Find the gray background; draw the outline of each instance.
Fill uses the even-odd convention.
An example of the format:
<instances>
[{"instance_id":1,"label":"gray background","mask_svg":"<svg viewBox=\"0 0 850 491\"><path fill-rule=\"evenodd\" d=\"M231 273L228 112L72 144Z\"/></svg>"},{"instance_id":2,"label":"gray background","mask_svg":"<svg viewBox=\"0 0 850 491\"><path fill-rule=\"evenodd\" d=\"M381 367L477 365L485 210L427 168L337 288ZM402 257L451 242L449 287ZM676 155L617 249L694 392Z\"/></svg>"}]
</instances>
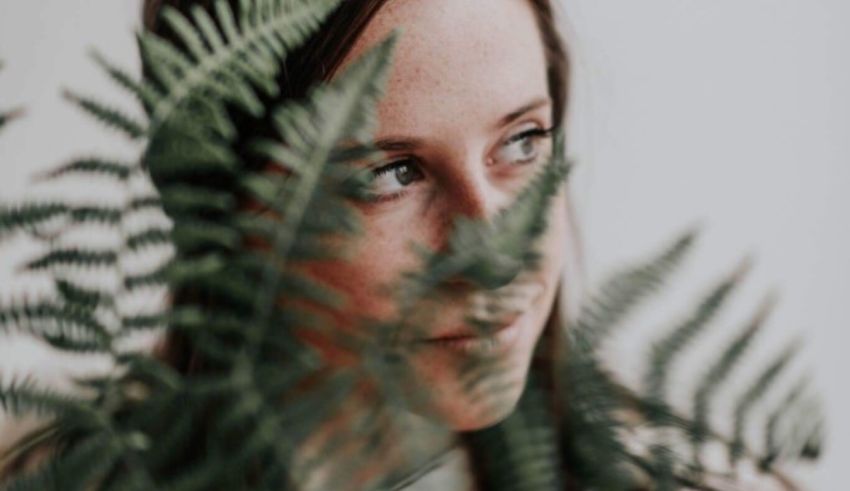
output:
<instances>
[{"instance_id":1,"label":"gray background","mask_svg":"<svg viewBox=\"0 0 850 491\"><path fill-rule=\"evenodd\" d=\"M697 295L747 253L756 256L755 268L741 292L700 346L728 340L770 287L778 288L782 299L753 357L762 362L798 335L807 345L792 371L813 373L815 389L822 392L830 419L828 451L818 468L802 470L814 490L841 490L846 479L840 466L850 458L850 399L847 388L850 273L850 222L847 218L850 145L850 3L842 0L564 0L576 70L571 123L571 154L580 163L572 182L580 215L590 285L626 261L645 257L690 225L701 223L703 234L693 256L672 287L607 349L625 379L636 382L651 335L685 313ZM130 68L137 64L132 34L137 25L139 0L0 0L0 57L7 65L0 73L0 107L26 106L26 117L4 131L0 141L0 200L15 199L33 191L26 176L77 156L95 154L131 156L138 150L98 127L61 100L60 90L68 86L116 103L130 101L104 78L86 56L87 48L97 45L108 57ZM53 381L99 364L71 364L26 340L0 337L0 378L32 372ZM699 349L677 364L675 398L685 404L689 394L687 383L708 364L711 349ZM0 296L10 293L10 264L27 254L26 244L14 243L0 249ZM730 401L759 366L755 362L739 371L725 395ZM776 400L795 377L791 377L768 398ZM33 280L25 287L36 292L46 284ZM92 193L91 187L82 186L67 192Z\"/></svg>"}]
</instances>

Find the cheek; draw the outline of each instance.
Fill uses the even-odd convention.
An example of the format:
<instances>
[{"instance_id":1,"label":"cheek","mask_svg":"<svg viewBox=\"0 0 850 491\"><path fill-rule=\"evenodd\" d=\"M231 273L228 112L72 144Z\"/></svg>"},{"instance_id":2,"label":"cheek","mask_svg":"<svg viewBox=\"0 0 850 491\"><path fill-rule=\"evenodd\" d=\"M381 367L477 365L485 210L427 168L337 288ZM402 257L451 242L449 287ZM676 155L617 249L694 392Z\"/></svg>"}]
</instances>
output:
<instances>
[{"instance_id":1,"label":"cheek","mask_svg":"<svg viewBox=\"0 0 850 491\"><path fill-rule=\"evenodd\" d=\"M363 231L361 235L341 239L330 246L345 251L345 258L311 262L301 265L309 276L335 289L347 299L338 314L343 322L348 323L353 319L362 318L386 320L394 316L396 303L392 296L403 273L416 269L418 263L410 248L410 243L420 236L422 232L413 228L410 221L371 219L362 220Z\"/></svg>"},{"instance_id":2,"label":"cheek","mask_svg":"<svg viewBox=\"0 0 850 491\"><path fill-rule=\"evenodd\" d=\"M346 251L345 256L339 259L310 261L299 263L295 268L297 272L333 290L342 297L343 303L340 307L332 308L317 305L311 302L306 304L298 302L299 306L313 312L331 321L331 331L317 330L308 326L296 330L296 336L315 350L328 366L353 366L359 363L358 342L353 345L346 338L367 340L371 333L364 332L362 322L370 320L388 320L394 317L396 303L385 289L411 262L400 253L405 250L403 237L371 232L367 227L364 235L336 240L329 246Z\"/></svg>"}]
</instances>

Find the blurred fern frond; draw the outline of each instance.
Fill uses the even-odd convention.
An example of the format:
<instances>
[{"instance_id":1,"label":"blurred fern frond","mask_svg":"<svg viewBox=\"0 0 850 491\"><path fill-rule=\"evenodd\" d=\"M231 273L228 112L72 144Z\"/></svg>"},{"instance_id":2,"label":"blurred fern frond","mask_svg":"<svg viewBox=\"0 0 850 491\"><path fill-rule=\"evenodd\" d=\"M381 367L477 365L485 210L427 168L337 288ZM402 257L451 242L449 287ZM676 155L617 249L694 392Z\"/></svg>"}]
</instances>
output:
<instances>
[{"instance_id":1,"label":"blurred fern frond","mask_svg":"<svg viewBox=\"0 0 850 491\"><path fill-rule=\"evenodd\" d=\"M2 130L7 124L13 120L22 116L24 112L22 108L17 108L13 109L5 109L0 112L0 130ZM5 67L4 63L0 59L0 73Z\"/></svg>"},{"instance_id":2,"label":"blurred fern frond","mask_svg":"<svg viewBox=\"0 0 850 491\"><path fill-rule=\"evenodd\" d=\"M777 420L790 414L781 401L766 421L766 445L745 441L743 428L750 426L748 417L788 364L795 350L785 350L767 365L738 401L734 412L735 430L728 434L713 428L709 421L713 414L715 395L753 341L775 302L775 294L768 295L742 331L720 350L698 384L694 384L692 412L673 406L668 393L668 380L675 372L675 360L683 356L699 335L711 327L710 321L728 300L748 269L751 260L746 260L708 292L689 315L675 325L650 347L643 386L631 387L621 382L606 357L601 354L602 342L609 342L615 333L611 327L634 313L637 308L676 267L670 267L671 259L678 264L689 250L696 235L689 231L648 261L619 273L605 283L595 298L589 299L570 333L569 356L564 357L563 404L567 409L567 428L562 443L580 489L672 489L691 488L724 490L735 488L734 467L706 463L705 447L707 443L724 447L731 463L743 458L789 489L798 489L779 466L770 467L776 455L784 455L786 463L807 458L801 450L805 438L814 442L813 449L822 447L823 416L816 412L804 438L792 436L787 426L779 437ZM790 400L801 397L800 388L796 385L785 399ZM645 296L627 295L622 292L643 292ZM691 453L687 452L687 441L691 443Z\"/></svg>"}]
</instances>

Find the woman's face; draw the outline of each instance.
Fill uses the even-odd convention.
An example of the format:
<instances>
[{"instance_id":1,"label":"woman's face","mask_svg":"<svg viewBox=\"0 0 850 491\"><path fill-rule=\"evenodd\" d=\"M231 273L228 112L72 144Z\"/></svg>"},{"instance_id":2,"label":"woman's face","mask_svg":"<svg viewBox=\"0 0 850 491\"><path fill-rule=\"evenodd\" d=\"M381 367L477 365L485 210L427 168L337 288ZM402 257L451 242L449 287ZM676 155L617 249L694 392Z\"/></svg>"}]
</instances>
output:
<instances>
[{"instance_id":1,"label":"woman's face","mask_svg":"<svg viewBox=\"0 0 850 491\"><path fill-rule=\"evenodd\" d=\"M391 0L375 15L342 64L343 68L400 26L402 30L385 94L378 106L377 141L386 152L386 160L369 164L375 176L373 192L380 196L374 201L358 203L364 233L346 245L352 255L346 260L317 262L306 265L310 274L346 293L349 303L334 317L348 328L362 328L362 320L395 320L398 304L385 288L397 284L402 273L422 267L410 246L413 242L439 249L445 247L453 217L487 218L510 204L543 166L551 151L551 139L540 131L552 128L552 110L543 45L529 0ZM487 337L480 337L464 318L483 301L485 292L461 280L443 286L429 302L421 302L413 311L427 320L428 331L416 334L410 359L414 375L413 385L427 390L428 405L416 410L462 431L495 424L512 410L522 390L534 348L553 305L563 261L566 233L566 190L562 187L549 211L549 228L540 243L541 268L522 274L502 289L514 299L509 304L522 315L504 319L509 327ZM465 388L460 370L473 357L496 359L499 391L484 383L485 396ZM328 348L329 356L339 356L339 352Z\"/></svg>"}]
</instances>

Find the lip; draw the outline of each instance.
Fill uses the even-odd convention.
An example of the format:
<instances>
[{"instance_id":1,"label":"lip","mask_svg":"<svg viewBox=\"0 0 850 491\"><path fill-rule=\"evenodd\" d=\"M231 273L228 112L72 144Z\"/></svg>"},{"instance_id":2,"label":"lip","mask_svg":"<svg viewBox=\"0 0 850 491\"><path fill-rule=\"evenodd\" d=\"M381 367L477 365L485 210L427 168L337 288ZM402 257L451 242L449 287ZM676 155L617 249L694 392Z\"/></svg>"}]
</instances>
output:
<instances>
[{"instance_id":1,"label":"lip","mask_svg":"<svg viewBox=\"0 0 850 491\"><path fill-rule=\"evenodd\" d=\"M483 338L491 337L497 334L501 331L510 327L520 316L522 312L516 312L508 316L498 323L498 327L494 328L488 328L488 330L478 329L467 325L463 325L445 332L433 335L422 340L425 342L448 341Z\"/></svg>"},{"instance_id":2,"label":"lip","mask_svg":"<svg viewBox=\"0 0 850 491\"><path fill-rule=\"evenodd\" d=\"M532 277L529 281L520 281L509 287L519 289L520 295L510 296L502 306L504 310L499 319L492 319L496 325L483 329L466 323L436 332L414 341L419 346L465 354L488 354L505 353L513 346L526 328L528 321L546 290L545 282ZM473 317L484 319L493 318L488 312L487 297L478 297L484 302L472 303L478 307L472 310Z\"/></svg>"},{"instance_id":3,"label":"lip","mask_svg":"<svg viewBox=\"0 0 850 491\"><path fill-rule=\"evenodd\" d=\"M433 348L466 355L490 355L506 353L516 343L524 329L525 321L531 313L527 312L514 314L496 329L485 333L473 328L465 327L419 341L422 345Z\"/></svg>"}]
</instances>

